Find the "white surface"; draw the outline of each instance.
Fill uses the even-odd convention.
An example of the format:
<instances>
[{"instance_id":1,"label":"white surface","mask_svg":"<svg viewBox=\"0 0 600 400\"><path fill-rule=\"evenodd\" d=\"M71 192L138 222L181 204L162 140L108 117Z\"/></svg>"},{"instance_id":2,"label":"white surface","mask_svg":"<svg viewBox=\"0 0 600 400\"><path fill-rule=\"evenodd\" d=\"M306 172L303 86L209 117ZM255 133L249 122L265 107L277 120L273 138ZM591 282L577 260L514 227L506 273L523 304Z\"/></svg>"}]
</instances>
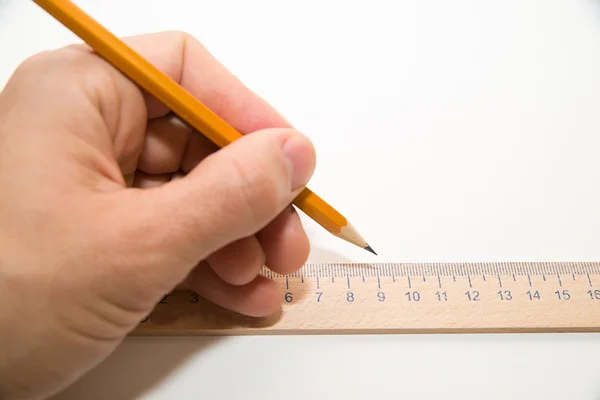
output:
<instances>
[{"instance_id":1,"label":"white surface","mask_svg":"<svg viewBox=\"0 0 600 400\"><path fill-rule=\"evenodd\" d=\"M314 140L320 160L311 187L346 213L379 253L379 261L599 260L600 252L600 166L597 159L600 140L600 6L595 0L415 1L267 0L173 1L76 1L119 36L170 29L184 30L197 36L220 60ZM155 339L128 340L108 361L58 398L63 399L216 399L399 398L430 399L574 399L596 400L600 398L599 335L482 336L274 337ZM0 0L0 80L4 83L15 66L31 53L65 44L77 39L29 1ZM314 249L311 260L377 260L332 237L307 220ZM354 157L356 164L338 167Z\"/></svg>"}]
</instances>

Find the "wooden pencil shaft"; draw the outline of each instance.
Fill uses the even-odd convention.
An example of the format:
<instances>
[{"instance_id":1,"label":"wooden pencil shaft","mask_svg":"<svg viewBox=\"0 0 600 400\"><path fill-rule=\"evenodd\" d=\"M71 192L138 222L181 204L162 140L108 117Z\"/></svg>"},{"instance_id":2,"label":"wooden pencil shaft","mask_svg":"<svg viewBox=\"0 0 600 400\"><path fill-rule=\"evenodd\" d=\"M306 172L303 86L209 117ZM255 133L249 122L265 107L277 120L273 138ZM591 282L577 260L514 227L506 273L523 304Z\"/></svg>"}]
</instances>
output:
<instances>
[{"instance_id":1,"label":"wooden pencil shaft","mask_svg":"<svg viewBox=\"0 0 600 400\"><path fill-rule=\"evenodd\" d=\"M558 262L536 263L514 262L510 263L434 263L430 264L384 263L370 264L348 263L308 263L297 273L282 276L265 269L260 273L272 279L280 286L283 306L282 313L262 319L244 317L215 306L191 292L174 292L161 301L147 319L141 322L132 335L239 335L363 333L435 333L536 332L600 332L600 262Z\"/></svg>"},{"instance_id":2,"label":"wooden pencil shaft","mask_svg":"<svg viewBox=\"0 0 600 400\"><path fill-rule=\"evenodd\" d=\"M71 2L67 0L32 0L38 5L82 39L100 55L141 87L150 93L191 126L221 148L242 137L240 133L169 77L154 66ZM308 188L307 188L295 199L293 204L331 233L339 234L347 222L343 216Z\"/></svg>"}]
</instances>

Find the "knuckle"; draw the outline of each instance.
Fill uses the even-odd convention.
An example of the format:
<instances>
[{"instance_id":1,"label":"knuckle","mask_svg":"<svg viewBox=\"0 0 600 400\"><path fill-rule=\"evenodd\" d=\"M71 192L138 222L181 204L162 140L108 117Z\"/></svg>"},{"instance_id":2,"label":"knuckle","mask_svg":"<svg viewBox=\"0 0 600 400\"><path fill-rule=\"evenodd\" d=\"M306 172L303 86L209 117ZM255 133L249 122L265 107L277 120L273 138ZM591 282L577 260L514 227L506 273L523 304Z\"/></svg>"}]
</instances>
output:
<instances>
[{"instance_id":1,"label":"knuckle","mask_svg":"<svg viewBox=\"0 0 600 400\"><path fill-rule=\"evenodd\" d=\"M33 69L34 70L38 68L43 68L48 62L51 58L52 52L50 51L44 51L37 53L30 56L21 62L17 69L19 71L27 70L28 71Z\"/></svg>"},{"instance_id":2,"label":"knuckle","mask_svg":"<svg viewBox=\"0 0 600 400\"><path fill-rule=\"evenodd\" d=\"M50 76L62 63L61 56L63 50L60 49L56 50L52 50L42 51L32 55L22 61L17 67L13 75L14 78L25 77L30 80L33 78L37 82L41 79L51 79Z\"/></svg>"},{"instance_id":3,"label":"knuckle","mask_svg":"<svg viewBox=\"0 0 600 400\"><path fill-rule=\"evenodd\" d=\"M173 30L164 31L161 35L163 35L164 36L166 40L172 40L176 42L184 42L189 38L192 36L187 32L182 30L173 29Z\"/></svg>"}]
</instances>

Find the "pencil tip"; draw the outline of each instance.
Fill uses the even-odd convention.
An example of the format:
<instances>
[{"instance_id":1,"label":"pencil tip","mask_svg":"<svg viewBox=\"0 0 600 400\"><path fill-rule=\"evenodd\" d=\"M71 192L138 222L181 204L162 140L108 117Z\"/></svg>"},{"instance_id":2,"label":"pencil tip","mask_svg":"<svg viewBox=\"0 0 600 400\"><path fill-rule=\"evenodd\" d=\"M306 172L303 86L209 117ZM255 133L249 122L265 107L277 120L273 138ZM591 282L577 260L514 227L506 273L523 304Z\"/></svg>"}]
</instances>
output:
<instances>
[{"instance_id":1,"label":"pencil tip","mask_svg":"<svg viewBox=\"0 0 600 400\"><path fill-rule=\"evenodd\" d=\"M377 255L377 254L370 245L367 244L367 246L363 248L366 250L376 255Z\"/></svg>"}]
</instances>

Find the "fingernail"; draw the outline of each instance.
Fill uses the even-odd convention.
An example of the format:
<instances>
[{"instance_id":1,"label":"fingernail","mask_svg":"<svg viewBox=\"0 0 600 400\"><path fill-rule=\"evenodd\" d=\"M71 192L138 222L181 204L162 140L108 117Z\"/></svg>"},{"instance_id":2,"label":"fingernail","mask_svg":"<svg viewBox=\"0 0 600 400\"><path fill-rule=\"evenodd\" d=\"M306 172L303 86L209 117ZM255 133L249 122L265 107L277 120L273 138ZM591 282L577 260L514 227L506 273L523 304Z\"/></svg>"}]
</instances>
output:
<instances>
[{"instance_id":1,"label":"fingernail","mask_svg":"<svg viewBox=\"0 0 600 400\"><path fill-rule=\"evenodd\" d=\"M315 151L312 143L306 136L299 134L292 134L284 143L282 149L283 153L290 164L291 172L291 180L292 192L306 185L310 179L314 171L315 163Z\"/></svg>"}]
</instances>

